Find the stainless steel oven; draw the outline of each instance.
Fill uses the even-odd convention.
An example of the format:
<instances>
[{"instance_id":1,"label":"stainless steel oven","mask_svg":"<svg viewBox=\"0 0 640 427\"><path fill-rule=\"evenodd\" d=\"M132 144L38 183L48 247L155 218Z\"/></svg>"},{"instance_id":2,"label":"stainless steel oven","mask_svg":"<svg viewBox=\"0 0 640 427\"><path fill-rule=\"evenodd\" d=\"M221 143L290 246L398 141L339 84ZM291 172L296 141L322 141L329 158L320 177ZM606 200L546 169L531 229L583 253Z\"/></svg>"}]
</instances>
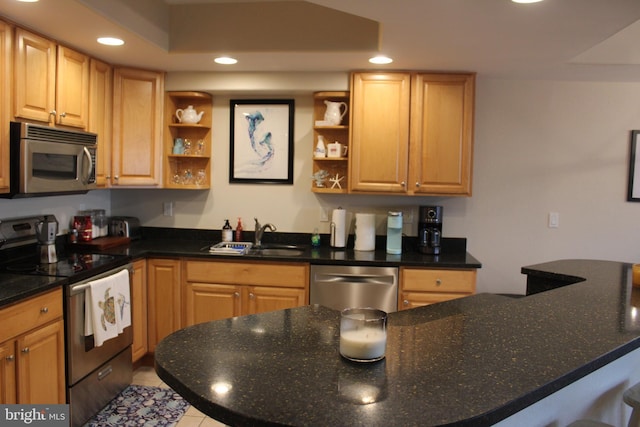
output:
<instances>
[{"instance_id":1,"label":"stainless steel oven","mask_svg":"<svg viewBox=\"0 0 640 427\"><path fill-rule=\"evenodd\" d=\"M10 122L10 193L2 197L27 197L63 194L85 193L90 190L96 188L96 163L97 135L89 132L67 130L28 123Z\"/></svg>"},{"instance_id":2,"label":"stainless steel oven","mask_svg":"<svg viewBox=\"0 0 640 427\"><path fill-rule=\"evenodd\" d=\"M91 281L120 272L124 268L132 271L131 263L126 266L111 270L83 281L68 286L65 291L66 305L65 311L66 319L67 367L67 381L72 427L81 426L131 383L132 377L132 361L131 346L133 339L132 328L128 327L124 329L123 333L114 338L108 340L98 347L94 346L93 336L84 336L85 308L85 291Z\"/></svg>"}]
</instances>

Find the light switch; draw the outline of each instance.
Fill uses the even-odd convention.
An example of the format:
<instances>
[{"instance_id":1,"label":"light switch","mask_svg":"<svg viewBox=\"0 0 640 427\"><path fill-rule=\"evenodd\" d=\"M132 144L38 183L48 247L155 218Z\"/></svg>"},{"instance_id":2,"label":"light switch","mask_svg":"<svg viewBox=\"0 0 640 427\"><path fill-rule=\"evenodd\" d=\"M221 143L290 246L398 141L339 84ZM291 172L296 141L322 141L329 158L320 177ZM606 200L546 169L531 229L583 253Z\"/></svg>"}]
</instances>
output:
<instances>
[{"instance_id":1,"label":"light switch","mask_svg":"<svg viewBox=\"0 0 640 427\"><path fill-rule=\"evenodd\" d=\"M550 212L548 216L548 227L551 228L558 228L559 226L559 213L557 212Z\"/></svg>"}]
</instances>

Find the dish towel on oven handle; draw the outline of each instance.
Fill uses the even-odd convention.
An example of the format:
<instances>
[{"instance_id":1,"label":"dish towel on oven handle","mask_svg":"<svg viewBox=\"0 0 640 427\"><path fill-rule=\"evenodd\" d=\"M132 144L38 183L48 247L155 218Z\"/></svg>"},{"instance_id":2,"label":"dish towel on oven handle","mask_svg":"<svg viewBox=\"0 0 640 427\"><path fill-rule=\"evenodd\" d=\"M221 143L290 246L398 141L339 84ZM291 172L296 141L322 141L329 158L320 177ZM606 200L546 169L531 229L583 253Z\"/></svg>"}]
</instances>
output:
<instances>
[{"instance_id":1,"label":"dish towel on oven handle","mask_svg":"<svg viewBox=\"0 0 640 427\"><path fill-rule=\"evenodd\" d=\"M115 337L123 331L126 327L131 325L131 304L129 282L129 271L124 269L112 275L89 282L85 292L85 336L94 335L94 346L99 347L107 340Z\"/></svg>"}]
</instances>

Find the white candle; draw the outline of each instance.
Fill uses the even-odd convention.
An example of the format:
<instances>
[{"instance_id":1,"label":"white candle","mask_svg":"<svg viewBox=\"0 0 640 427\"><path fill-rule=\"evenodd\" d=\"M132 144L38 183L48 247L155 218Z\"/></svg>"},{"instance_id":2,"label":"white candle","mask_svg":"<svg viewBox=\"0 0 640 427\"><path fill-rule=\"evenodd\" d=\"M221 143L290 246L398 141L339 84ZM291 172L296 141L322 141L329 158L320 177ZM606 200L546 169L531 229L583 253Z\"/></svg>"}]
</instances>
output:
<instances>
[{"instance_id":1,"label":"white candle","mask_svg":"<svg viewBox=\"0 0 640 427\"><path fill-rule=\"evenodd\" d=\"M386 331L380 329L370 328L358 329L341 332L340 339L340 353L347 358L363 360L379 359L385 355L386 339Z\"/></svg>"}]
</instances>

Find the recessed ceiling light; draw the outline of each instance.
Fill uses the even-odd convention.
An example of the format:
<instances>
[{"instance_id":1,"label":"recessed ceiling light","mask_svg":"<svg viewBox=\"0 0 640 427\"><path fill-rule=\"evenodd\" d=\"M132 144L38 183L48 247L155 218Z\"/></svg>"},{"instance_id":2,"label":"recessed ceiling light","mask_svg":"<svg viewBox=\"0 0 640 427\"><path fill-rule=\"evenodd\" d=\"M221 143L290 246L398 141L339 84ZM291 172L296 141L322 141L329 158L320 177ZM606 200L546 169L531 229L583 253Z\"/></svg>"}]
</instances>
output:
<instances>
[{"instance_id":1,"label":"recessed ceiling light","mask_svg":"<svg viewBox=\"0 0 640 427\"><path fill-rule=\"evenodd\" d=\"M512 0L512 2L526 4L531 3L535 3L543 1L544 0Z\"/></svg>"},{"instance_id":2,"label":"recessed ceiling light","mask_svg":"<svg viewBox=\"0 0 640 427\"><path fill-rule=\"evenodd\" d=\"M38 2L40 0L17 0L20 2L30 3L34 2Z\"/></svg>"},{"instance_id":3,"label":"recessed ceiling light","mask_svg":"<svg viewBox=\"0 0 640 427\"><path fill-rule=\"evenodd\" d=\"M122 39L111 37L101 37L97 39L98 43L105 45L112 46L119 46L124 44L124 42Z\"/></svg>"},{"instance_id":4,"label":"recessed ceiling light","mask_svg":"<svg viewBox=\"0 0 640 427\"><path fill-rule=\"evenodd\" d=\"M223 57L218 57L214 59L214 62L225 65L232 65L237 63L238 61L234 58L229 57L225 56L221 56Z\"/></svg>"},{"instance_id":5,"label":"recessed ceiling light","mask_svg":"<svg viewBox=\"0 0 640 427\"><path fill-rule=\"evenodd\" d=\"M390 58L386 56L382 55L377 55L377 56L370 58L369 61L371 63L380 65L381 64L388 64L394 61Z\"/></svg>"}]
</instances>

